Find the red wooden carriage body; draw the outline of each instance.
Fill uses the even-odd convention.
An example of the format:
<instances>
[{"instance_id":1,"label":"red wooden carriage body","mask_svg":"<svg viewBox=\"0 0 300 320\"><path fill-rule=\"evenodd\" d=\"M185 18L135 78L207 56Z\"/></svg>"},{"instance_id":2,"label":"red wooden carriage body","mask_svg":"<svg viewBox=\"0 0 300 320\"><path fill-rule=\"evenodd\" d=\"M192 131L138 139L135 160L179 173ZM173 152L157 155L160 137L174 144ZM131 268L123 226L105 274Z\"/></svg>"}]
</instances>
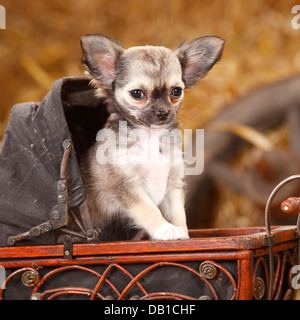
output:
<instances>
[{"instance_id":1,"label":"red wooden carriage body","mask_svg":"<svg viewBox=\"0 0 300 320\"><path fill-rule=\"evenodd\" d=\"M166 241L150 241L73 244L72 260L64 258L64 245L14 247L0 247L0 263L8 272L0 294L0 299L49 299L70 297L74 298L103 299L182 299L186 300L203 299L267 299L270 281L268 256L269 248L266 244L266 235L265 228L236 228L230 229L190 230L190 240ZM291 286L292 268L297 262L297 251L296 226L280 226L272 228L272 234L275 238L273 243L274 275L272 299L292 299L295 291Z\"/></svg>"}]
</instances>

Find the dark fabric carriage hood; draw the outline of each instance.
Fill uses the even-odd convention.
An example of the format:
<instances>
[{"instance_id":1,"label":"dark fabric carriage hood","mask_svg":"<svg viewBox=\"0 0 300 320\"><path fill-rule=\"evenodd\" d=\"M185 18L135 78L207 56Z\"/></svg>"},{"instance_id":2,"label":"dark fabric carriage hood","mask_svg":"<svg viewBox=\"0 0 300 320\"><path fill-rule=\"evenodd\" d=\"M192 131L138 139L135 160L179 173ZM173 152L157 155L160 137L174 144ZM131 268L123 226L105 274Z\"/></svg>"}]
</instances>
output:
<instances>
[{"instance_id":1,"label":"dark fabric carriage hood","mask_svg":"<svg viewBox=\"0 0 300 320\"><path fill-rule=\"evenodd\" d=\"M64 151L63 142L67 139L72 139L73 144L69 157L66 172L66 179L68 183L68 205L70 209L76 207L85 200L86 196L79 170L77 156L84 152L88 146L94 142L96 133L106 120L107 116L105 108L99 107L99 103L94 96L94 90L89 85L89 80L83 76L75 78L65 78L55 81L51 90L40 103L32 102L17 104L12 107L11 113L0 149L0 246L6 245L8 236L23 233L36 226L49 220L49 215L57 203L57 183L60 177L60 168ZM53 231L31 240L43 244L56 243L56 237Z\"/></svg>"}]
</instances>

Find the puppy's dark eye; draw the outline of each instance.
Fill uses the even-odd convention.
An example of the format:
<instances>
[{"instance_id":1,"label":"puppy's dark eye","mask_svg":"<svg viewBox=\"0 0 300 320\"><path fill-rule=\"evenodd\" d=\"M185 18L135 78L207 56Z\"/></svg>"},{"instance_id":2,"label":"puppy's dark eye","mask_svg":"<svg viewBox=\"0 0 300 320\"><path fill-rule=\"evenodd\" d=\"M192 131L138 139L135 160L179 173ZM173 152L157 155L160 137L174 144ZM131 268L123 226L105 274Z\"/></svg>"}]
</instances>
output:
<instances>
[{"instance_id":1,"label":"puppy's dark eye","mask_svg":"<svg viewBox=\"0 0 300 320\"><path fill-rule=\"evenodd\" d=\"M180 87L174 87L171 91L171 96L176 99L177 99L181 96L182 92L182 88Z\"/></svg>"},{"instance_id":2,"label":"puppy's dark eye","mask_svg":"<svg viewBox=\"0 0 300 320\"><path fill-rule=\"evenodd\" d=\"M144 99L145 95L145 94L142 90L138 89L135 89L130 91L130 94L134 99L138 100L140 100Z\"/></svg>"}]
</instances>

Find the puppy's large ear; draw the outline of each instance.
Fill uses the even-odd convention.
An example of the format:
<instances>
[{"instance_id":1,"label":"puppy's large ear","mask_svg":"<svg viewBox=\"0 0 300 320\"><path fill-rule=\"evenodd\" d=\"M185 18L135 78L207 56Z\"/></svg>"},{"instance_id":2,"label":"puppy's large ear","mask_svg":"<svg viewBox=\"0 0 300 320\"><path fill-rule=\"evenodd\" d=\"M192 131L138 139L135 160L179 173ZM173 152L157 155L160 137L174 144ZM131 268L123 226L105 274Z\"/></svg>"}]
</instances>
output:
<instances>
[{"instance_id":1,"label":"puppy's large ear","mask_svg":"<svg viewBox=\"0 0 300 320\"><path fill-rule=\"evenodd\" d=\"M191 87L199 80L204 77L213 66L220 58L222 54L224 45L224 40L218 37L212 36L207 36L203 37L200 37L190 42L185 42L177 49L176 53L181 64L183 72L183 79L187 88Z\"/></svg>"},{"instance_id":2,"label":"puppy's large ear","mask_svg":"<svg viewBox=\"0 0 300 320\"><path fill-rule=\"evenodd\" d=\"M87 70L94 79L98 82L97 84L103 89L107 89L111 88L111 84L115 78L116 72L116 63L120 55L124 52L124 48L118 41L112 40L105 36L100 34L87 34L80 39L83 56L83 62L86 66Z\"/></svg>"}]
</instances>

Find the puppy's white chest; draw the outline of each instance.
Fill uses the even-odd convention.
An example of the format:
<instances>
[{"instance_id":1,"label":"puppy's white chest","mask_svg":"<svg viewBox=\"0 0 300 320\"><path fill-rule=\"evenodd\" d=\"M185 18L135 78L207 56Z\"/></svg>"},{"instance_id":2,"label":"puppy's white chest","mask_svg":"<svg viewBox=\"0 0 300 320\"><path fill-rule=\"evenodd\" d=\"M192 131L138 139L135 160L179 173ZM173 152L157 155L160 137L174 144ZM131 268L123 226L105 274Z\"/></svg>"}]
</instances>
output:
<instances>
[{"instance_id":1,"label":"puppy's white chest","mask_svg":"<svg viewBox=\"0 0 300 320\"><path fill-rule=\"evenodd\" d=\"M170 170L170 166L166 164L160 164L162 165L156 164L157 165L149 164L139 165L139 173L142 180L143 187L149 196L155 204L155 205L159 205L163 199L167 188L168 180Z\"/></svg>"},{"instance_id":2,"label":"puppy's white chest","mask_svg":"<svg viewBox=\"0 0 300 320\"><path fill-rule=\"evenodd\" d=\"M160 149L161 146L159 138L159 130L153 130L147 134L147 138L141 139L139 146L135 155L138 164L137 167L142 183L143 187L149 196L156 205L159 205L164 198L167 187L170 170L170 163L169 154L162 153Z\"/></svg>"},{"instance_id":3,"label":"puppy's white chest","mask_svg":"<svg viewBox=\"0 0 300 320\"><path fill-rule=\"evenodd\" d=\"M166 148L162 143L161 135L163 132L159 130L151 129L147 131L140 132L139 139L132 138L133 143L128 151L128 157L129 163L133 164L132 170L137 173L144 189L152 200L155 205L159 205L164 198L168 184L168 181L172 163L170 155L170 148ZM177 155L181 161L181 151Z\"/></svg>"}]
</instances>

